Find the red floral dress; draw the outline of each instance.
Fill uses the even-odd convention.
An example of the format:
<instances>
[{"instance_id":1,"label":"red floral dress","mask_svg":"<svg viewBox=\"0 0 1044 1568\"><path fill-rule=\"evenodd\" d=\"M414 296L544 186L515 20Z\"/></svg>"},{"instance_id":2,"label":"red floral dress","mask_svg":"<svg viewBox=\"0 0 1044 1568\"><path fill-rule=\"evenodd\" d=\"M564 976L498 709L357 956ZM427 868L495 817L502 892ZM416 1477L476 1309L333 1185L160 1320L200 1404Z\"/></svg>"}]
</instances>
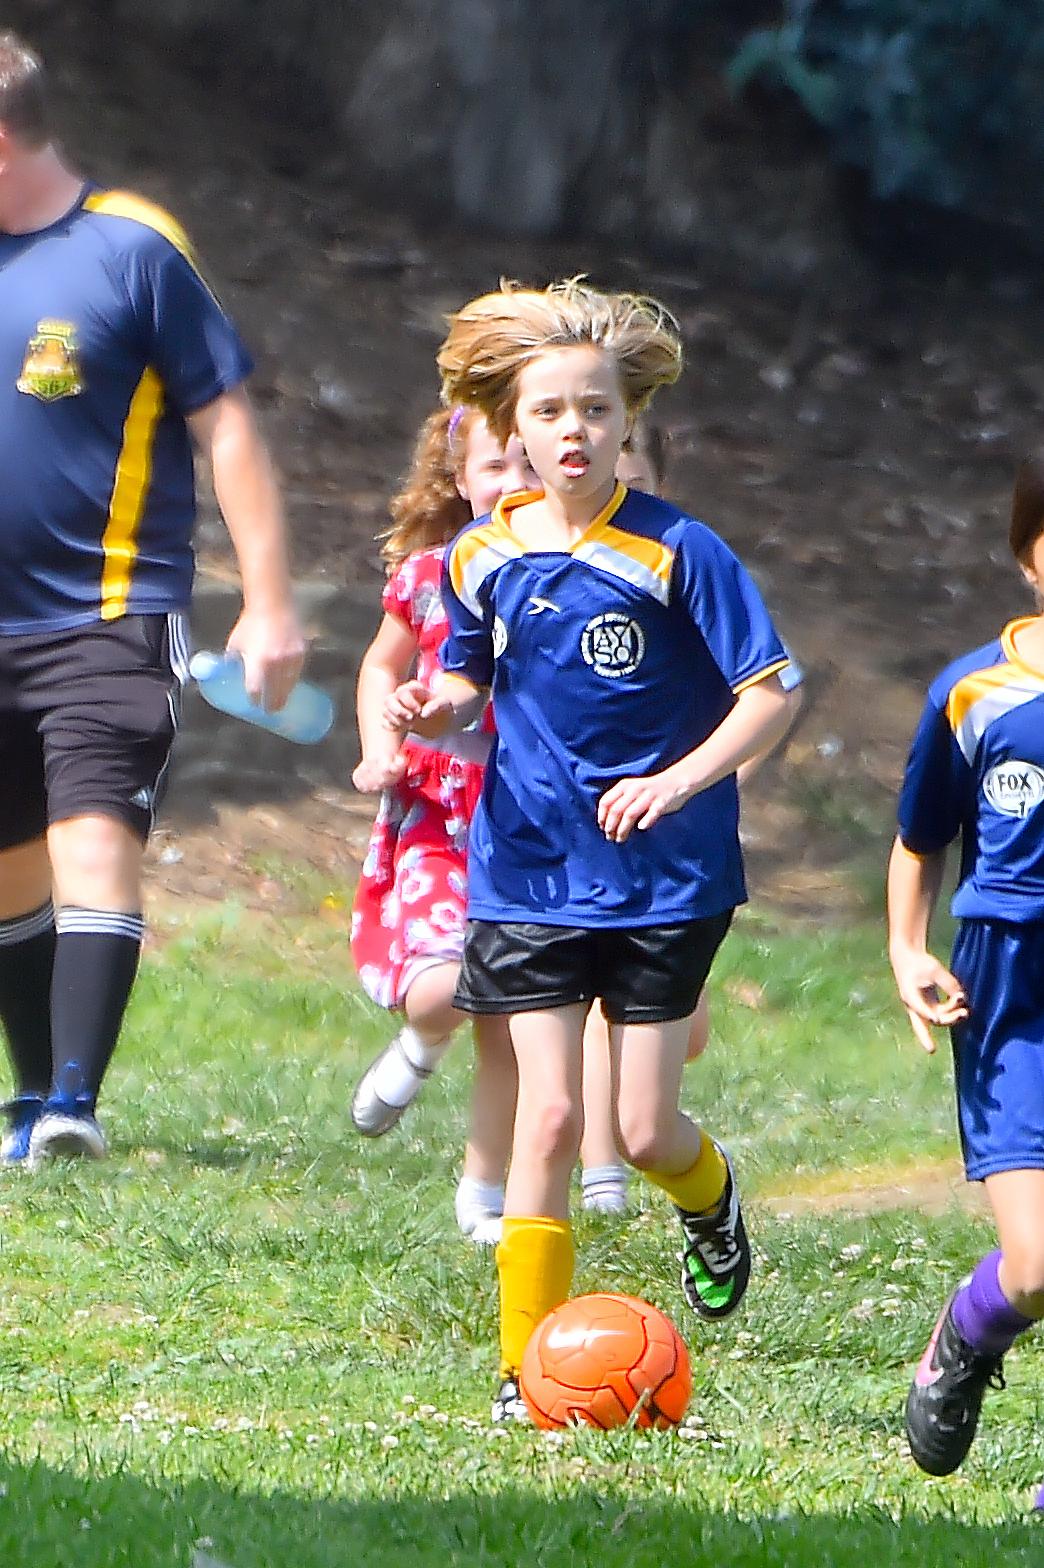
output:
<instances>
[{"instance_id":1,"label":"red floral dress","mask_svg":"<svg viewBox=\"0 0 1044 1568\"><path fill-rule=\"evenodd\" d=\"M408 988L423 970L445 962L459 962L463 951L467 884L466 851L469 825L479 797L493 729L489 707L481 722L465 731L447 733L434 742L407 735L402 748L407 768L399 783L382 794L354 902L351 929L351 951L362 985L374 1001L390 1009L401 1008ZM405 623L418 639L416 677L430 686L440 675L437 653L449 630L440 595L444 547L410 555L388 580L382 597L383 609Z\"/></svg>"}]
</instances>

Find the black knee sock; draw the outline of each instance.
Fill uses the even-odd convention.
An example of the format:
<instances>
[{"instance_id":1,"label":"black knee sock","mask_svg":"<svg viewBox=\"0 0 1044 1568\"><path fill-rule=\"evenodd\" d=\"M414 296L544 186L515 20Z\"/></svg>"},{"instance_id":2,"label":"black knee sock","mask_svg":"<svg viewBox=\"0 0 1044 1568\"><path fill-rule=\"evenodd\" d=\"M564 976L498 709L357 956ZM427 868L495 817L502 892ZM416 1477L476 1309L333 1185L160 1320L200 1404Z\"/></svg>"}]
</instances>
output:
<instances>
[{"instance_id":1,"label":"black knee sock","mask_svg":"<svg viewBox=\"0 0 1044 1568\"><path fill-rule=\"evenodd\" d=\"M51 997L51 1018L54 1088L95 1098L114 1050L138 965L145 924L141 915L64 906L56 914L57 931Z\"/></svg>"},{"instance_id":2,"label":"black knee sock","mask_svg":"<svg viewBox=\"0 0 1044 1568\"><path fill-rule=\"evenodd\" d=\"M50 1017L52 972L56 941L53 908L50 901L33 912L0 922L0 1020L3 1024L19 1094L46 1094L52 1078L51 1028Z\"/></svg>"}]
</instances>

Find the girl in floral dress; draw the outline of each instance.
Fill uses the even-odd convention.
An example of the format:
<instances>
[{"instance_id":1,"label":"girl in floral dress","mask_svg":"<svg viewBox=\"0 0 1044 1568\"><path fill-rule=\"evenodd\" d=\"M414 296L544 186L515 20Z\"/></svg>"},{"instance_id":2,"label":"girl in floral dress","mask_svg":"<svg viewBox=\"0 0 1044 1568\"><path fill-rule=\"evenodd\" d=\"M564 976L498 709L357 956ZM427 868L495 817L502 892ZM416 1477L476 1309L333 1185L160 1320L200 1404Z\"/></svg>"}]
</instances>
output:
<instances>
[{"instance_id":1,"label":"girl in floral dress","mask_svg":"<svg viewBox=\"0 0 1044 1568\"><path fill-rule=\"evenodd\" d=\"M475 410L433 413L421 428L408 481L391 503L392 525L382 545L390 573L383 595L384 618L360 666L356 708L363 756L352 777L359 791L380 793L380 803L353 908L351 948L362 985L376 1003L403 1015L402 1027L362 1076L353 1098L352 1117L358 1132L375 1138L392 1129L432 1073L463 1018L452 1003L463 942L467 886L466 844L493 732L489 709L478 723L430 742L409 734L402 740L382 723L383 701L412 672L427 683L439 680L438 651L448 630L440 596L444 547L466 522L489 511L502 494L533 488L536 482L517 437L502 448ZM460 1228L477 1240L494 1240L503 1201L503 1170L514 1114L516 1075L505 1027L500 1019L486 1018L474 1024L477 1053L471 1128L456 1205Z\"/></svg>"}]
</instances>

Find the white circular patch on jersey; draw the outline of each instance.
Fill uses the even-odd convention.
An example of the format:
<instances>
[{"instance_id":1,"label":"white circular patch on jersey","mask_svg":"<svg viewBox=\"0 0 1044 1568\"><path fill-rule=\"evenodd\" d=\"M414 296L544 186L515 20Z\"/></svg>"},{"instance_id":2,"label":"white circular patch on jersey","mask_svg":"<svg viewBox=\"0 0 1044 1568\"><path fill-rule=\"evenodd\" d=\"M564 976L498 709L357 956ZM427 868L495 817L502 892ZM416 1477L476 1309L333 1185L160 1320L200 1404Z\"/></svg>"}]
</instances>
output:
<instances>
[{"instance_id":1,"label":"white circular patch on jersey","mask_svg":"<svg viewBox=\"0 0 1044 1568\"><path fill-rule=\"evenodd\" d=\"M506 625L500 617L496 616L494 620L492 642L494 659L499 659L506 649L508 641L508 635Z\"/></svg>"},{"instance_id":2,"label":"white circular patch on jersey","mask_svg":"<svg viewBox=\"0 0 1044 1568\"><path fill-rule=\"evenodd\" d=\"M992 767L984 778L983 787L987 799L996 810L1007 816L1024 818L1044 800L1044 770L1034 764L1011 758Z\"/></svg>"},{"instance_id":3,"label":"white circular patch on jersey","mask_svg":"<svg viewBox=\"0 0 1044 1568\"><path fill-rule=\"evenodd\" d=\"M591 619L582 630L580 647L584 660L601 676L614 679L631 674L640 664L645 654L645 637L639 622L620 612L607 612Z\"/></svg>"}]
</instances>

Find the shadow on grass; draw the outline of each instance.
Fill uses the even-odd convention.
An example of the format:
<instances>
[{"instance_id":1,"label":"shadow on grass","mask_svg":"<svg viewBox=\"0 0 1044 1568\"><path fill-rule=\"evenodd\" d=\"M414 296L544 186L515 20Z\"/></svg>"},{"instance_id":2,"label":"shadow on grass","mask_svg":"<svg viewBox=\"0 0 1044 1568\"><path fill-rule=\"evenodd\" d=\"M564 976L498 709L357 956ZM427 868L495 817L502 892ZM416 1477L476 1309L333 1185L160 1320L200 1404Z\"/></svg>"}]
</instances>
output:
<instances>
[{"instance_id":1,"label":"shadow on grass","mask_svg":"<svg viewBox=\"0 0 1044 1568\"><path fill-rule=\"evenodd\" d=\"M512 1489L445 1500L399 1494L394 1466L389 1468L387 1499L356 1502L331 1496L312 1498L284 1493L253 1494L200 1479L152 1486L129 1474L75 1476L37 1462L22 1467L0 1461L0 1561L8 1568L188 1568L216 1563L231 1568L452 1568L556 1564L571 1568L661 1568L665 1564L741 1568L865 1568L868 1563L887 1563L890 1568L1003 1568L1040 1563L1044 1554L1044 1527L1033 1522L993 1527L908 1518L897 1523L868 1509L851 1513L741 1519L710 1510L589 1492L561 1499ZM328 1471L330 1493L352 1480L347 1458Z\"/></svg>"}]
</instances>

